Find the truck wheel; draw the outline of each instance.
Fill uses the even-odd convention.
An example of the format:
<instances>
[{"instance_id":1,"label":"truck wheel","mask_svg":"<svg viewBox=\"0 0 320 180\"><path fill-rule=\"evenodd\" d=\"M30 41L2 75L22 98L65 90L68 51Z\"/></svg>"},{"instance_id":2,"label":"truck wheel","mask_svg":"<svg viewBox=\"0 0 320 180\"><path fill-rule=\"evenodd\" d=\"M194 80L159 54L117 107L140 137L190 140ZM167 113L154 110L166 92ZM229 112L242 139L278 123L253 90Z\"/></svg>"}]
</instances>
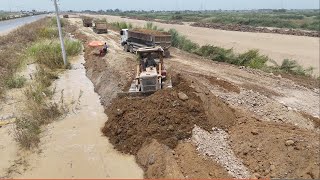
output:
<instances>
[{"instance_id":1,"label":"truck wheel","mask_svg":"<svg viewBox=\"0 0 320 180\"><path fill-rule=\"evenodd\" d=\"M128 45L126 43L124 46L124 50L125 52L129 52Z\"/></svg>"},{"instance_id":2,"label":"truck wheel","mask_svg":"<svg viewBox=\"0 0 320 180\"><path fill-rule=\"evenodd\" d=\"M131 53L135 52L133 50L133 46L130 46L129 49L130 53Z\"/></svg>"}]
</instances>

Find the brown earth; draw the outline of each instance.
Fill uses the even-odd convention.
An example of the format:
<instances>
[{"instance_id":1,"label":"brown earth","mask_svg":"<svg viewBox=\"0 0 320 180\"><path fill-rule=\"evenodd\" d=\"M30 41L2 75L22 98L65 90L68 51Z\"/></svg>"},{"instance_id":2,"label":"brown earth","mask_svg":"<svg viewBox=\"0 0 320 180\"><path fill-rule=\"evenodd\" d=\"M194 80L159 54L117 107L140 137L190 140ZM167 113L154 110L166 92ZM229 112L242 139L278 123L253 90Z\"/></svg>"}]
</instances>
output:
<instances>
[{"instance_id":1,"label":"brown earth","mask_svg":"<svg viewBox=\"0 0 320 180\"><path fill-rule=\"evenodd\" d=\"M320 79L312 78L311 78L307 76L298 75L294 75L287 73L275 73L276 75L280 75L284 78L290 79L291 80L300 85L311 89L314 88L318 88L319 90L320 86Z\"/></svg>"},{"instance_id":2,"label":"brown earth","mask_svg":"<svg viewBox=\"0 0 320 180\"><path fill-rule=\"evenodd\" d=\"M301 36L318 37L320 36L320 33L316 31L307 31L292 29L286 29L274 28L272 29L268 28L256 27L244 25L234 24L225 24L215 23L211 23L195 22L197 23L192 23L191 26L198 27L203 27L208 28L225 30L232 31L250 32L269 33L273 33L289 35Z\"/></svg>"},{"instance_id":3,"label":"brown earth","mask_svg":"<svg viewBox=\"0 0 320 180\"><path fill-rule=\"evenodd\" d=\"M137 32L153 35L170 35L169 33L160 31L145 29L139 28L135 28L132 30L130 31Z\"/></svg>"},{"instance_id":4,"label":"brown earth","mask_svg":"<svg viewBox=\"0 0 320 180\"><path fill-rule=\"evenodd\" d=\"M198 155L196 148L192 143L187 142L183 142L179 143L177 147L173 150L163 144L160 143L153 139L154 140L147 141L143 146L138 152L136 158L138 163L144 170L145 174L144 178L163 178L167 179L188 178L194 179L201 178L205 179L218 178L231 178L227 171L214 161L207 159L203 156Z\"/></svg>"},{"instance_id":5,"label":"brown earth","mask_svg":"<svg viewBox=\"0 0 320 180\"><path fill-rule=\"evenodd\" d=\"M181 78L174 78L176 88L159 91L145 98L122 98L114 99L111 104L106 110L106 112L109 118L102 130L103 133L110 138L111 143L115 145L115 148L122 152L136 154L146 140L150 139L155 139L173 149L177 146L179 140L187 139L191 137L192 130L195 124L207 130L211 130L205 114L201 100L195 95L193 90L186 81ZM189 98L188 100L179 100L178 93L184 92Z\"/></svg>"},{"instance_id":6,"label":"brown earth","mask_svg":"<svg viewBox=\"0 0 320 180\"><path fill-rule=\"evenodd\" d=\"M291 178L314 179L319 178L319 134L311 131L300 129L290 125L282 124L280 127L278 123L270 123L253 120L239 122L239 125L232 127L229 132L232 147L237 156L241 158L246 166L254 173L258 173L260 177L281 178ZM295 143L291 145L285 144L291 140Z\"/></svg>"},{"instance_id":7,"label":"brown earth","mask_svg":"<svg viewBox=\"0 0 320 180\"><path fill-rule=\"evenodd\" d=\"M107 35L97 35L88 29L81 26L81 21L75 23L80 30L78 37L93 40L104 40L111 44L110 53L102 58L94 55L95 49L85 49L87 75L92 81L109 117L103 130L108 136L111 143L120 151L135 154L137 161L145 171L145 178L209 178L230 177L224 168L214 160L203 155L199 155L194 145L184 142L191 135L191 131L195 123L208 131L213 127L221 128L228 133L230 137L228 141L233 151L255 177L296 178L319 178L318 171L319 167L319 142L316 138L320 135L317 128L308 124L313 121L298 113L287 108L294 108L311 116L318 113L318 102L314 100L319 95L310 89L299 86L292 81L259 71L248 69L243 69L230 65L213 62L175 49L171 51L173 58L164 60L171 74L180 74L180 78L173 79L173 89L161 90L150 96L143 98L117 98L116 94L123 91L134 75L135 57L131 54L123 52L121 47L117 41L118 36L111 32ZM183 92L189 96L189 100L183 101L176 96L178 92ZM279 121L286 117L288 121ZM272 121L271 117L278 121ZM260 112L264 112L263 117Z\"/></svg>"}]
</instances>

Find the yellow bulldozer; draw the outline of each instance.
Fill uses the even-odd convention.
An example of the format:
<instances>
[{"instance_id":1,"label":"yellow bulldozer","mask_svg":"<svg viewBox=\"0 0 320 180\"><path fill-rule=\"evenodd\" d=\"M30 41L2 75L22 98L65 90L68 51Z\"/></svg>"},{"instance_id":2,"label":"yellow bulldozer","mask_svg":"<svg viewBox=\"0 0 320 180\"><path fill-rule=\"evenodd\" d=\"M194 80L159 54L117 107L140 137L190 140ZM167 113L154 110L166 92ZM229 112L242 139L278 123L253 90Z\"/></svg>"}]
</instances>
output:
<instances>
[{"instance_id":1,"label":"yellow bulldozer","mask_svg":"<svg viewBox=\"0 0 320 180\"><path fill-rule=\"evenodd\" d=\"M164 64L163 58L164 54L164 50L159 46L155 47L149 47L139 48L136 52L139 58L139 63L136 70L136 75L130 87L129 92L123 93L119 93L118 96L135 96L148 95L153 93L161 89L166 88L172 88L172 84L171 79L167 77L167 71Z\"/></svg>"}]
</instances>

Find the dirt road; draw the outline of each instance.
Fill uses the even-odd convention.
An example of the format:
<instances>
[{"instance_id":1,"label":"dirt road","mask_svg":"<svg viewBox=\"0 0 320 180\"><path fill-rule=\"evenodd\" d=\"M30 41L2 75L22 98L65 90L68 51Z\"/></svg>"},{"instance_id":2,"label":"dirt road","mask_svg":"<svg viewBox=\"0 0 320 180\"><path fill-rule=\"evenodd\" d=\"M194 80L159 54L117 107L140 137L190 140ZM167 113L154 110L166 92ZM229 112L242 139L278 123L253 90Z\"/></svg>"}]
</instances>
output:
<instances>
[{"instance_id":1,"label":"dirt road","mask_svg":"<svg viewBox=\"0 0 320 180\"><path fill-rule=\"evenodd\" d=\"M119 35L113 31L106 35L97 35L89 28L82 27L80 19L68 19L79 28L77 37L86 42L93 40L106 41L110 47L110 52L103 58L94 55L97 50L87 47L85 53L87 75L94 85L108 114L112 118L105 122L105 130L111 128L111 132L107 134L116 149L136 155L137 161L144 171L144 178L181 178L185 177L202 178L241 177L304 178L318 178L319 170L319 143L316 139L319 135L319 89L310 89L297 85L293 81L257 70L245 69L222 63L218 63L172 48L172 58L165 60L170 75L180 74L181 80L173 80L174 86L173 90L161 91L147 98L137 100L116 98L116 92L127 91L126 86L134 75L135 55L123 52L119 42ZM204 130L195 129L191 132L190 124L182 123L176 119L183 118L188 121L197 118L199 114L205 113L204 121L210 124L205 127L212 127L213 131L204 132ZM186 101L180 100L176 94L183 91L190 98ZM191 113L187 118L184 111L178 109L182 107L189 108ZM196 135L191 142L187 139L192 135ZM245 173L241 174L239 169L247 169ZM225 149L224 154L219 148ZM216 143L220 146L211 146Z\"/></svg>"},{"instance_id":2,"label":"dirt road","mask_svg":"<svg viewBox=\"0 0 320 180\"><path fill-rule=\"evenodd\" d=\"M241 53L251 49L259 49L261 53L267 55L281 65L283 59L287 58L296 60L303 66L307 68L311 66L315 68L314 73L319 76L319 58L320 60L319 51L320 46L319 43L319 38L309 37L302 37L296 36L275 34L263 33L240 32L219 30L204 28L194 27L187 25L166 24L155 22L153 23L159 27L167 30L173 28L193 41L201 45L205 45L208 44L220 46L226 48L233 48L237 52ZM144 26L147 21L123 18L116 16L95 16L98 17L106 17L109 22L122 21L129 22L137 26Z\"/></svg>"}]
</instances>

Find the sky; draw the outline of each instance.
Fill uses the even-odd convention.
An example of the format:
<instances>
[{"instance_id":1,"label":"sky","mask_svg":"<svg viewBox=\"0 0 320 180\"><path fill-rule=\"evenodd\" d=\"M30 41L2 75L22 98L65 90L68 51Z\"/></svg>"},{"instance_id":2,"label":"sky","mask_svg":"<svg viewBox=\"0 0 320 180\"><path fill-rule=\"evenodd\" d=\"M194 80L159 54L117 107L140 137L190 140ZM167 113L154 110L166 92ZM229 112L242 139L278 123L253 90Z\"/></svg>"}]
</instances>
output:
<instances>
[{"instance_id":1,"label":"sky","mask_svg":"<svg viewBox=\"0 0 320 180\"><path fill-rule=\"evenodd\" d=\"M239 10L262 9L278 9L282 8L289 9L319 9L319 0L59 0L60 8L62 10L98 10L115 9L117 8L123 10L216 10L220 9L225 10ZM52 0L0 0L0 10L10 10L14 11L19 10L30 10L34 9L39 10L53 10L53 4Z\"/></svg>"}]
</instances>

